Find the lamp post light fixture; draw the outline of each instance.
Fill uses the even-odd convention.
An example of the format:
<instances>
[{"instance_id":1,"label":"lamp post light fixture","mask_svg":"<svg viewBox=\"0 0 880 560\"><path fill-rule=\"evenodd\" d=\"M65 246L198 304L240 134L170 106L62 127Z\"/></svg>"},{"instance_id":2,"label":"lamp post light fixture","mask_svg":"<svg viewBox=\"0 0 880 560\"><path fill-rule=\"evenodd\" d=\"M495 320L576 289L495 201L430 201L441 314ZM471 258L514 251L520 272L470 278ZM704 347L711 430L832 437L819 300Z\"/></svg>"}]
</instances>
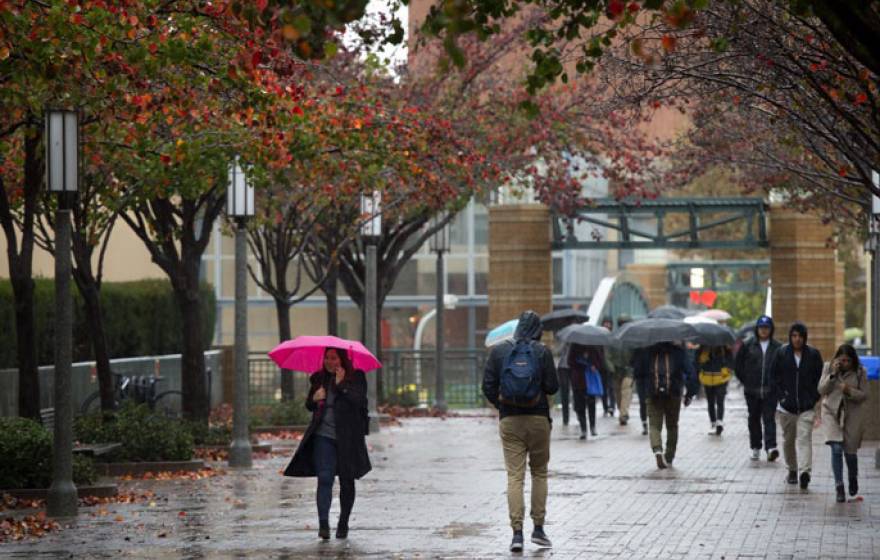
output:
<instances>
[{"instance_id":1,"label":"lamp post light fixture","mask_svg":"<svg viewBox=\"0 0 880 560\"><path fill-rule=\"evenodd\" d=\"M436 215L431 222L432 229L439 227L429 239L429 249L437 254L436 267L436 313L435 376L435 392L434 407L443 413L448 409L445 397L444 351L444 314L445 274L443 256L444 252L448 252L450 248L448 217L445 212Z\"/></svg>"},{"instance_id":2,"label":"lamp post light fixture","mask_svg":"<svg viewBox=\"0 0 880 560\"><path fill-rule=\"evenodd\" d=\"M45 118L46 180L49 191L57 195L58 203L55 220L55 290L56 304L55 319L56 325L54 383L53 479L47 495L47 514L52 517L71 517L78 513L78 493L73 481L72 456L73 449L71 385L72 341L73 316L70 289L71 265L71 208L78 190L80 150L79 133L79 115L77 111L46 109Z\"/></svg>"},{"instance_id":3,"label":"lamp post light fixture","mask_svg":"<svg viewBox=\"0 0 880 560\"><path fill-rule=\"evenodd\" d=\"M233 429L233 439L230 447L228 463L230 467L248 468L252 466L252 450L249 434L249 381L247 327L247 245L246 240L247 220L254 215L254 188L237 156L229 166L227 194L227 215L235 223L235 288L234 327L235 383Z\"/></svg>"},{"instance_id":4,"label":"lamp post light fixture","mask_svg":"<svg viewBox=\"0 0 880 560\"><path fill-rule=\"evenodd\" d=\"M369 194L361 194L361 215L365 220L362 226L361 233L365 245L366 261L366 276L364 284L364 342L366 346L377 358L380 353L378 333L378 267L377 242L382 230L381 203L381 191L373 191ZM370 421L369 429L371 433L379 432L379 426L376 409L378 396L376 375L368 375L368 402Z\"/></svg>"}]
</instances>

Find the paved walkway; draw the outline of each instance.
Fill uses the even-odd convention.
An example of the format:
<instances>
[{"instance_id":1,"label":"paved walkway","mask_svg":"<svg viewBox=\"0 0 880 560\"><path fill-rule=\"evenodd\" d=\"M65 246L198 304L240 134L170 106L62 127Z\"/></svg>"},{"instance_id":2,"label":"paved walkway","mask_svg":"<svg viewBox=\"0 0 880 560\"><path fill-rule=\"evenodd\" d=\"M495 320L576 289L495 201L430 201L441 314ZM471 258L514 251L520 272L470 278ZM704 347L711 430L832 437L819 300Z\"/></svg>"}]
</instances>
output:
<instances>
[{"instance_id":1,"label":"paved walkway","mask_svg":"<svg viewBox=\"0 0 880 560\"><path fill-rule=\"evenodd\" d=\"M494 558L510 556L503 463L494 418L458 418L454 419L411 419L369 438L375 470L360 483L349 541L317 541L313 479L291 479L278 476L287 458L260 460L255 469L197 481L138 482L136 487L153 489L161 498L154 504L109 505L103 515L94 515L94 508L83 509L76 525L38 540L0 545L0 558L267 558L290 559L325 558ZM590 558L708 558L729 560L739 558L880 558L880 472L873 467L874 444L860 453L862 502L835 504L828 449L815 437L814 480L808 493L784 484L784 465L749 461L744 408L740 399L729 398L728 428L722 437L709 436L705 408L698 402L682 414L682 435L674 469L658 471L639 426L619 427L615 419L600 419L598 439L578 441L576 428L554 423L547 531L554 543L552 551L539 551L527 542L525 557ZM339 510L335 499L332 516Z\"/></svg>"}]
</instances>

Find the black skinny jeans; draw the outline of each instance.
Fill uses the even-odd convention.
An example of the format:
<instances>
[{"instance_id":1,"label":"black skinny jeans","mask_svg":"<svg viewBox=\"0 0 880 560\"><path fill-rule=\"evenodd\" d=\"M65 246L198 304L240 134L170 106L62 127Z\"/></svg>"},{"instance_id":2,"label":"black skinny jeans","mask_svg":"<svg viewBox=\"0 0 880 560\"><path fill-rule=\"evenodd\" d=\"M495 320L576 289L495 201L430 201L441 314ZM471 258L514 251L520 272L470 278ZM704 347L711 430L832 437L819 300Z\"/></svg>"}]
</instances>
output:
<instances>
[{"instance_id":1,"label":"black skinny jeans","mask_svg":"<svg viewBox=\"0 0 880 560\"><path fill-rule=\"evenodd\" d=\"M562 411L563 425L569 425L569 410L571 390L570 369L561 367L558 369L559 389L559 394Z\"/></svg>"},{"instance_id":2,"label":"black skinny jeans","mask_svg":"<svg viewBox=\"0 0 880 560\"><path fill-rule=\"evenodd\" d=\"M313 446L313 457L318 479L317 502L319 521L328 523L334 482L337 472L337 445L334 439L315 435ZM355 486L354 479L340 478L340 504L341 508L339 521L340 525L347 526L355 499Z\"/></svg>"},{"instance_id":3,"label":"black skinny jeans","mask_svg":"<svg viewBox=\"0 0 880 560\"><path fill-rule=\"evenodd\" d=\"M573 405L581 430L586 432L587 428L587 418L589 418L589 425L594 431L596 426L596 397L587 395L584 391L575 390L572 391L573 399Z\"/></svg>"},{"instance_id":4,"label":"black skinny jeans","mask_svg":"<svg viewBox=\"0 0 880 560\"><path fill-rule=\"evenodd\" d=\"M708 407L708 413L711 422L723 421L724 417L724 410L727 387L727 383L711 386L704 386Z\"/></svg>"}]
</instances>

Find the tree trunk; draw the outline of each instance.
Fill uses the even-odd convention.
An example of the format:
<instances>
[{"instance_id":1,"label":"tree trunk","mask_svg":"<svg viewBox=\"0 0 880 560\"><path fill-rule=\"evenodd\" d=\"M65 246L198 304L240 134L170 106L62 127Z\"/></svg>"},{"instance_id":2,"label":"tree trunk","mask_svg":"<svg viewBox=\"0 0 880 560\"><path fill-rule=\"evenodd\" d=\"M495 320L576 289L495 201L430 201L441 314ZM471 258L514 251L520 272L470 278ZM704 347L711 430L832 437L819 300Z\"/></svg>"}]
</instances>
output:
<instances>
[{"instance_id":1,"label":"tree trunk","mask_svg":"<svg viewBox=\"0 0 880 560\"><path fill-rule=\"evenodd\" d=\"M202 342L202 332L203 326L199 286L199 275L200 255L182 257L182 270L172 276L172 284L180 310L183 324L182 337L181 375L183 415L186 419L207 424L210 409L210 403L206 381L204 349ZM186 248L182 252L186 255Z\"/></svg>"},{"instance_id":2,"label":"tree trunk","mask_svg":"<svg viewBox=\"0 0 880 560\"><path fill-rule=\"evenodd\" d=\"M323 291L326 295L327 323L327 331L329 335L338 336L338 288L337 284L338 274L338 265L334 262L329 265Z\"/></svg>"},{"instance_id":3,"label":"tree trunk","mask_svg":"<svg viewBox=\"0 0 880 560\"><path fill-rule=\"evenodd\" d=\"M6 236L9 273L14 299L19 380L18 395L18 415L39 420L40 399L35 312L35 288L32 276L32 266L34 242L34 224L43 177L42 160L40 153L41 137L38 129L25 131L24 150L24 215L22 219L20 250L16 242L16 226L5 190L1 195L2 225Z\"/></svg>"},{"instance_id":4,"label":"tree trunk","mask_svg":"<svg viewBox=\"0 0 880 560\"><path fill-rule=\"evenodd\" d=\"M34 288L34 282L30 274L24 274L19 271L11 272L11 280L15 302L15 317L19 379L18 396L18 416L40 420L40 387L38 369L38 360L36 346L36 328L34 312L35 307Z\"/></svg>"},{"instance_id":5,"label":"tree trunk","mask_svg":"<svg viewBox=\"0 0 880 560\"><path fill-rule=\"evenodd\" d=\"M290 319L290 305L287 301L283 301L276 298L275 303L278 324L278 328L280 343L292 338ZM295 397L293 371L281 369L281 383L282 401L292 401Z\"/></svg>"},{"instance_id":6,"label":"tree trunk","mask_svg":"<svg viewBox=\"0 0 880 560\"><path fill-rule=\"evenodd\" d=\"M110 362L109 352L107 346L100 301L100 292L94 279L83 278L81 274L74 273L76 283L84 302L85 312L95 360L99 389L101 409L105 414L115 410L114 382Z\"/></svg>"}]
</instances>

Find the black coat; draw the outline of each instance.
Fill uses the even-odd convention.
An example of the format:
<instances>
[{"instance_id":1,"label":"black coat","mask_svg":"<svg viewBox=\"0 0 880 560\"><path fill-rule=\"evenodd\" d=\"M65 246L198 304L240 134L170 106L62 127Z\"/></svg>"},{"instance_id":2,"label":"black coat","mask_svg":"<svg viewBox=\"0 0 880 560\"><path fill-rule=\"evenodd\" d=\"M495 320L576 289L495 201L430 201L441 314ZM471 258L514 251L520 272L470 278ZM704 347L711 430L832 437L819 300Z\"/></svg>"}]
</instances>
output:
<instances>
[{"instance_id":1,"label":"black coat","mask_svg":"<svg viewBox=\"0 0 880 560\"><path fill-rule=\"evenodd\" d=\"M824 365L820 352L812 346L804 344L800 366L796 363L792 347L788 344L781 348L776 353L773 366L773 373L779 405L785 410L793 414L800 414L814 408L818 402L820 397L818 387Z\"/></svg>"},{"instance_id":2,"label":"black coat","mask_svg":"<svg viewBox=\"0 0 880 560\"><path fill-rule=\"evenodd\" d=\"M695 396L699 390L699 381L693 369L693 362L689 359L686 350L676 345L668 343L661 343L641 350L635 353L633 360L634 377L637 383L641 383L645 395L649 398L654 397L654 368L655 358L665 360L665 354L669 355L669 372L664 372L668 376L669 388L669 396L680 398L684 392L689 397Z\"/></svg>"},{"instance_id":3,"label":"black coat","mask_svg":"<svg viewBox=\"0 0 880 560\"><path fill-rule=\"evenodd\" d=\"M367 451L365 436L368 427L367 408L367 381L363 371L357 370L336 387L336 400L334 406L337 452L337 473L340 478L360 478L371 470L371 465ZM310 379L310 388L306 401L306 407L313 413L311 421L293 457L284 472L284 476L303 477L312 477L317 476L313 458L314 435L323 417L324 409L311 399L318 388L335 384L335 374L319 372L312 375Z\"/></svg>"},{"instance_id":4,"label":"black coat","mask_svg":"<svg viewBox=\"0 0 880 560\"><path fill-rule=\"evenodd\" d=\"M736 377L741 381L746 395L763 398L774 398L775 392L775 382L773 378L771 367L775 356L782 344L770 338L766 353L762 351L759 340L757 336L751 338L742 345L736 356L734 369Z\"/></svg>"}]
</instances>

